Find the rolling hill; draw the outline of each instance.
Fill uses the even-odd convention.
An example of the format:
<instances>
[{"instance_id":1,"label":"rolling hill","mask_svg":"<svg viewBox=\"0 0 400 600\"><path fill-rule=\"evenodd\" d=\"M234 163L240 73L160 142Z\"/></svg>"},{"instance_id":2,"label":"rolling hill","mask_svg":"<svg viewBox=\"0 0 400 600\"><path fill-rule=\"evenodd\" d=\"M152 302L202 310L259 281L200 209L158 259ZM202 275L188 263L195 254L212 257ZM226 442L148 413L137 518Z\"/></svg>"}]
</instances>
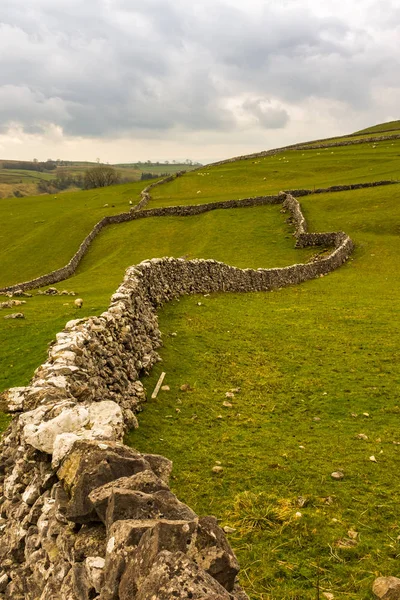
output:
<instances>
[{"instance_id":1,"label":"rolling hill","mask_svg":"<svg viewBox=\"0 0 400 600\"><path fill-rule=\"evenodd\" d=\"M215 514L231 530L229 537L242 566L241 582L252 600L314 598L324 592L351 599L372 598L371 583L378 574L396 574L399 551L398 465L399 451L399 319L400 183L364 189L312 194L299 199L312 231L346 231L357 245L351 261L327 277L268 293L234 294L184 297L163 307L158 315L164 336L161 362L143 382L150 394L162 370L169 388L149 402L140 418L140 428L127 435L128 442L139 450L163 453L174 461L172 487L179 497L201 514ZM104 311L127 266L155 256L211 257L239 267L266 267L283 266L312 259L316 249L295 249L291 226L275 205L249 208L219 210L191 217L156 217L109 226L94 241L73 277L57 285L58 289L74 290L85 302L79 313L68 296L33 295L22 308L25 320L0 320L0 389L26 384L37 366L46 358L46 346L68 320ZM316 188L342 184L400 180L400 138L339 146L314 149L301 147L201 168L153 189L148 208L203 203L276 193L283 189ZM128 210L130 200L137 201L143 182L56 197L14 198L0 202L0 286L17 283L60 267L69 260L86 234L102 216ZM360 139L366 134L377 137L400 130L398 121L334 139L336 143ZM342 481L331 479L331 472L341 470L345 475ZM216 476L211 470L218 460L224 472ZM2 309L1 317L16 310ZM226 393L234 394L226 406Z\"/></svg>"}]
</instances>

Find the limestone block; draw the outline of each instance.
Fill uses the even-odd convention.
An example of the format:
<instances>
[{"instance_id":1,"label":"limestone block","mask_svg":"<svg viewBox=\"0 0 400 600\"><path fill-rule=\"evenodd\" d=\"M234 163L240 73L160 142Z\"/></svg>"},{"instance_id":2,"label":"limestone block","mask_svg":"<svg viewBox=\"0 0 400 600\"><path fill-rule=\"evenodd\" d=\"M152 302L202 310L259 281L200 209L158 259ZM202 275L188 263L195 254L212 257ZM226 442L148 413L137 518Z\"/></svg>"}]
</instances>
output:
<instances>
[{"instance_id":1,"label":"limestone block","mask_svg":"<svg viewBox=\"0 0 400 600\"><path fill-rule=\"evenodd\" d=\"M143 458L150 464L151 468L156 475L166 483L168 484L170 475L172 470L172 461L163 456L154 454L144 454Z\"/></svg>"},{"instance_id":2,"label":"limestone block","mask_svg":"<svg viewBox=\"0 0 400 600\"><path fill-rule=\"evenodd\" d=\"M159 600L186 600L190 598L194 600L231 600L230 594L209 575L202 570L181 552L171 553L163 550L158 556L148 576L141 585L140 590L136 590L134 580L130 577L128 569L124 574L119 587L119 600L148 600L153 597Z\"/></svg>"},{"instance_id":3,"label":"limestone block","mask_svg":"<svg viewBox=\"0 0 400 600\"><path fill-rule=\"evenodd\" d=\"M92 588L94 588L97 593L100 593L104 580L104 573L105 559L101 557L87 557L85 561L86 570L89 582Z\"/></svg>"},{"instance_id":4,"label":"limestone block","mask_svg":"<svg viewBox=\"0 0 400 600\"><path fill-rule=\"evenodd\" d=\"M0 394L0 409L4 412L19 412L24 410L24 403L25 393L27 389L26 387L14 387L16 388L11 388Z\"/></svg>"},{"instance_id":5,"label":"limestone block","mask_svg":"<svg viewBox=\"0 0 400 600\"><path fill-rule=\"evenodd\" d=\"M150 470L145 470L129 477L120 478L95 489L89 494L89 498L101 520L105 523L108 502L115 488L144 492L148 494L162 490L168 490L168 486Z\"/></svg>"},{"instance_id":6,"label":"limestone block","mask_svg":"<svg viewBox=\"0 0 400 600\"><path fill-rule=\"evenodd\" d=\"M188 555L200 566L211 575L225 588L229 591L233 591L236 577L240 568L237 560L222 530L219 526L215 517L201 517L199 522L194 543L190 548Z\"/></svg>"},{"instance_id":7,"label":"limestone block","mask_svg":"<svg viewBox=\"0 0 400 600\"><path fill-rule=\"evenodd\" d=\"M169 491L161 491L150 494L146 494L142 492L120 489L115 487L109 501L106 516L106 524L108 529L115 521L127 519L157 519L180 520L192 520L196 518L196 514L188 507L177 499L175 495Z\"/></svg>"},{"instance_id":8,"label":"limestone block","mask_svg":"<svg viewBox=\"0 0 400 600\"><path fill-rule=\"evenodd\" d=\"M24 426L23 434L26 442L41 451L52 454L55 439L60 433L74 432L84 427L89 421L89 412L85 407L77 405L73 408L70 408L63 411L56 417L39 425L29 424Z\"/></svg>"},{"instance_id":9,"label":"limestone block","mask_svg":"<svg viewBox=\"0 0 400 600\"><path fill-rule=\"evenodd\" d=\"M89 412L89 423L94 432L94 436L102 435L102 439L121 439L124 433L124 423L122 411L120 407L116 402L110 401L93 402L88 408ZM101 434L105 431L111 431L111 436L106 437Z\"/></svg>"},{"instance_id":10,"label":"limestone block","mask_svg":"<svg viewBox=\"0 0 400 600\"><path fill-rule=\"evenodd\" d=\"M374 580L372 591L381 600L400 600L400 579L396 577L390 576L388 577L380 577Z\"/></svg>"}]
</instances>

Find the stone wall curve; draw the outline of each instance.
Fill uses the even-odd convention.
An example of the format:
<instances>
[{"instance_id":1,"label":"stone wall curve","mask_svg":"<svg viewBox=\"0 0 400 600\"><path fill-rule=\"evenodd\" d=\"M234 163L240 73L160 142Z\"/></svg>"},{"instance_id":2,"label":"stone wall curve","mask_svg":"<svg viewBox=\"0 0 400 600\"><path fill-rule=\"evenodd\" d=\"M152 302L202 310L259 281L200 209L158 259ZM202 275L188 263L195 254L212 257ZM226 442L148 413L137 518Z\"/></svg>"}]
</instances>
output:
<instances>
[{"instance_id":1,"label":"stone wall curve","mask_svg":"<svg viewBox=\"0 0 400 600\"><path fill-rule=\"evenodd\" d=\"M148 260L128 269L107 310L99 316L69 322L50 347L47 361L38 368L28 387L10 389L2 395L2 401L16 415L3 437L0 448L0 600L140 600L159 599L249 600L237 582L238 562L215 517L199 517L169 490L168 479L172 465L166 457L138 452L122 444L125 430L137 426L136 414L146 396L139 378L157 362L161 338L156 311L159 306L182 295L200 293L266 291L324 276L344 263L353 251L353 241L343 232L309 233L298 200L289 194L281 193L282 210L289 212L295 227L294 235L299 245L333 245L332 251L320 261L272 269L239 269L214 260L163 258Z\"/></svg>"},{"instance_id":2,"label":"stone wall curve","mask_svg":"<svg viewBox=\"0 0 400 600\"><path fill-rule=\"evenodd\" d=\"M191 216L204 213L212 210L223 209L252 207L269 204L277 204L282 202L282 197L278 195L261 196L235 200L225 201L196 205L184 205L149 209L143 210L151 198L149 191L152 187L171 181L183 173L179 173L152 184L143 190L142 200L130 212L107 216L100 220L86 237L75 254L65 266L49 273L27 281L0 288L0 294L12 293L20 290L24 291L58 283L72 276L94 240L104 227L110 224L116 224L151 217L174 216ZM287 193L297 197L313 194L345 191L394 184L399 182L391 180L383 180L379 181L351 184L335 185L327 188L287 190Z\"/></svg>"}]
</instances>

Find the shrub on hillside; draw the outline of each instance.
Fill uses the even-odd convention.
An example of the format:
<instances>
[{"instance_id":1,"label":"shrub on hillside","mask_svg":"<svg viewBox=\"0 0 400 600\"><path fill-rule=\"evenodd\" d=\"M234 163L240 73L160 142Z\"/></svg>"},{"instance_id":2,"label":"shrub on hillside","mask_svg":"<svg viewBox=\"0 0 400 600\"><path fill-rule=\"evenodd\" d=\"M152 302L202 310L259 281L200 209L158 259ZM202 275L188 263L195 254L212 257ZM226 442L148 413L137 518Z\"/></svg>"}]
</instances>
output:
<instances>
[{"instance_id":1,"label":"shrub on hillside","mask_svg":"<svg viewBox=\"0 0 400 600\"><path fill-rule=\"evenodd\" d=\"M86 171L84 177L84 188L87 189L102 187L104 187L118 183L120 179L119 173L111 167L103 165L98 166L93 168Z\"/></svg>"}]
</instances>

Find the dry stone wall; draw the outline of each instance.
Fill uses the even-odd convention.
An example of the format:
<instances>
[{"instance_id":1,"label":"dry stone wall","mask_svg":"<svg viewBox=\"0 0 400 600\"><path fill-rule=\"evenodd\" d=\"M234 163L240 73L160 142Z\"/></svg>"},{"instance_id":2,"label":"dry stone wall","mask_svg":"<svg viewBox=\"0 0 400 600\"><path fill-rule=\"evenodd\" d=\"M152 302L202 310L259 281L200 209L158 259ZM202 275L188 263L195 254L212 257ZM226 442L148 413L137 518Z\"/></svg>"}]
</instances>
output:
<instances>
[{"instance_id":1,"label":"dry stone wall","mask_svg":"<svg viewBox=\"0 0 400 600\"><path fill-rule=\"evenodd\" d=\"M335 140L335 138L321 139L307 144L299 143L278 148L259 152L251 154L238 156L212 163L210 166L215 166L232 163L238 161L274 155L291 150L297 150L301 151L342 146L355 145L400 139L400 134L392 134L394 135L374 136L361 139L333 142L335 141L329 142L329 139Z\"/></svg>"},{"instance_id":2,"label":"dry stone wall","mask_svg":"<svg viewBox=\"0 0 400 600\"><path fill-rule=\"evenodd\" d=\"M142 193L142 200L129 212L105 217L95 225L93 229L81 244L78 250L66 266L34 279L5 287L0 289L0 293L11 293L19 290L23 291L54 284L69 278L74 274L80 262L88 250L92 242L105 226L151 217L174 216L192 216L205 213L212 210L251 207L272 204L278 204L282 202L282 196L276 195L254 197L243 199L210 203L198 205L187 205L158 208L143 210L143 206L147 204L150 198L149 188L171 181L183 173L178 173L147 187ZM326 188L319 188L314 190L302 189L288 190L286 193L299 197L317 193L325 193L359 189L394 184L399 182L391 180L380 181L352 184L337 185Z\"/></svg>"},{"instance_id":3,"label":"dry stone wall","mask_svg":"<svg viewBox=\"0 0 400 600\"><path fill-rule=\"evenodd\" d=\"M316 262L274 269L239 269L213 260L151 259L128 269L107 310L99 316L69 322L50 347L47 361L39 367L28 387L9 389L1 398L10 411L17 413L2 439L0 458L0 600L179 600L246 600L247 596L237 584L238 563L215 517L199 517L169 490L168 479L172 465L168 459L158 455L142 454L123 444L124 432L137 425L136 414L145 399L145 392L139 378L159 360L158 349L162 342L156 312L159 306L182 295L199 293L267 291L325 275L345 262L354 248L351 240L345 233L309 234L298 200L282 192L280 201L295 225L295 237L301 245L332 242L335 246L328 256Z\"/></svg>"}]
</instances>

